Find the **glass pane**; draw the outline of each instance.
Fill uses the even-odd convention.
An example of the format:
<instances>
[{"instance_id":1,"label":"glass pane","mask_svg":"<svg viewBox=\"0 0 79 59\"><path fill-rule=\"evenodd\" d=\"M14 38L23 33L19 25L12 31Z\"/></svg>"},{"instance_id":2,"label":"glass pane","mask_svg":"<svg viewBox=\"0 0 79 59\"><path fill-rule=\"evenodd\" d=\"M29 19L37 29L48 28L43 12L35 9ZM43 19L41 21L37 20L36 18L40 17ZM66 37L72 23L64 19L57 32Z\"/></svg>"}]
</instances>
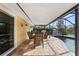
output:
<instances>
[{"instance_id":1,"label":"glass pane","mask_svg":"<svg viewBox=\"0 0 79 59\"><path fill-rule=\"evenodd\" d=\"M57 20L56 21L51 23L50 26L52 28L53 32L52 31L52 36L56 37L60 39L65 43L67 47L71 52L75 54L75 12L74 11L65 16Z\"/></svg>"}]
</instances>

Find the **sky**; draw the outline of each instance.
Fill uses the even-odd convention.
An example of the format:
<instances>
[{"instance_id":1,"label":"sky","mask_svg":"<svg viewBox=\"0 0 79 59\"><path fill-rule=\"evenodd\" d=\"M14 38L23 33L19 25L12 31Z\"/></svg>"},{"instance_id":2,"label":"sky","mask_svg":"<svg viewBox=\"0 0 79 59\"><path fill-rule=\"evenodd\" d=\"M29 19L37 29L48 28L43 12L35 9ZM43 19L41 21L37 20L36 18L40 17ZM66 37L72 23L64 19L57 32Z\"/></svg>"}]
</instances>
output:
<instances>
[{"instance_id":1,"label":"sky","mask_svg":"<svg viewBox=\"0 0 79 59\"><path fill-rule=\"evenodd\" d=\"M75 14L69 14L66 16L62 18L65 18L74 24L75 24ZM51 27L52 26L56 28L57 28L57 23L58 21L53 22L55 23L51 23ZM64 24L66 24L66 26L68 26L72 25L73 26L72 24L65 20L64 19ZM72 15L73 15L73 16L72 17ZM71 17L70 18L70 16L71 16ZM65 22L65 21L66 21L67 22Z\"/></svg>"},{"instance_id":2,"label":"sky","mask_svg":"<svg viewBox=\"0 0 79 59\"><path fill-rule=\"evenodd\" d=\"M65 18L71 22L74 24L75 24L75 14L70 14L64 17ZM70 24L67 20L66 23L67 27L69 25L71 25L71 23ZM70 17L71 15L72 17ZM72 15L73 15L74 16L72 16ZM68 17L70 18L67 18ZM65 23L65 22L64 21L64 23Z\"/></svg>"}]
</instances>

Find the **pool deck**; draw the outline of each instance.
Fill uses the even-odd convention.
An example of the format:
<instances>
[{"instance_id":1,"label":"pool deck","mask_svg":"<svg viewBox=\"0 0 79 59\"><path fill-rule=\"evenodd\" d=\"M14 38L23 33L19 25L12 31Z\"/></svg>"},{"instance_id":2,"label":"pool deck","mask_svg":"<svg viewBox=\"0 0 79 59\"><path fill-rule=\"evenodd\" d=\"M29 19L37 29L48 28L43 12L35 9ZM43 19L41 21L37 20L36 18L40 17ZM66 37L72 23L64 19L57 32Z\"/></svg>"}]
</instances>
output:
<instances>
[{"instance_id":1,"label":"pool deck","mask_svg":"<svg viewBox=\"0 0 79 59\"><path fill-rule=\"evenodd\" d=\"M43 49L42 45L37 46L35 49L29 49L28 51L28 46L31 46L31 48L33 44L32 40L28 45L26 45L23 43L15 52L14 50L14 53L10 55L12 56L19 56L17 55L22 56L75 56L73 55L75 54L70 51L69 50L64 43L64 42L59 39L54 37L50 37L49 39L49 37L46 39L44 39L44 47ZM24 44L24 48L22 45Z\"/></svg>"},{"instance_id":2,"label":"pool deck","mask_svg":"<svg viewBox=\"0 0 79 59\"><path fill-rule=\"evenodd\" d=\"M75 38L75 36L73 35L57 35L61 37L63 37L61 36L71 38ZM55 35L55 37L56 37L56 36Z\"/></svg>"},{"instance_id":3,"label":"pool deck","mask_svg":"<svg viewBox=\"0 0 79 59\"><path fill-rule=\"evenodd\" d=\"M74 38L76 37L73 35L64 35L62 36Z\"/></svg>"}]
</instances>

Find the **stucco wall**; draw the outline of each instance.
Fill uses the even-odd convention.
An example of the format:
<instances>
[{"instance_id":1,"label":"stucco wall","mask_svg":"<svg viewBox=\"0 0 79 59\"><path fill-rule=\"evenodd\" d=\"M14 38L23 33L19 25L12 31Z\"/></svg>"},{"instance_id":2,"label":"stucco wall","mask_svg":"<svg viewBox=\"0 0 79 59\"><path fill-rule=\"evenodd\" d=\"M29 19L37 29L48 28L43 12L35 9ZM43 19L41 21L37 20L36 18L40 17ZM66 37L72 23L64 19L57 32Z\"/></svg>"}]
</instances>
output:
<instances>
[{"instance_id":1,"label":"stucco wall","mask_svg":"<svg viewBox=\"0 0 79 59\"><path fill-rule=\"evenodd\" d=\"M15 18L15 45L18 46L23 42L28 39L27 30L29 30L29 25L25 20L18 16Z\"/></svg>"},{"instance_id":2,"label":"stucco wall","mask_svg":"<svg viewBox=\"0 0 79 59\"><path fill-rule=\"evenodd\" d=\"M14 17L14 47L12 48L8 51L1 55L6 55L10 53L12 51L23 42L28 39L28 37L27 33L30 29L30 25L27 20L28 19L22 19L19 15L17 16L12 10L8 9L5 5L0 3L0 11L6 12L8 14L13 17ZM21 24L23 24L23 27L21 27ZM27 26L24 25L27 24ZM26 20L26 21L25 22L25 20Z\"/></svg>"}]
</instances>

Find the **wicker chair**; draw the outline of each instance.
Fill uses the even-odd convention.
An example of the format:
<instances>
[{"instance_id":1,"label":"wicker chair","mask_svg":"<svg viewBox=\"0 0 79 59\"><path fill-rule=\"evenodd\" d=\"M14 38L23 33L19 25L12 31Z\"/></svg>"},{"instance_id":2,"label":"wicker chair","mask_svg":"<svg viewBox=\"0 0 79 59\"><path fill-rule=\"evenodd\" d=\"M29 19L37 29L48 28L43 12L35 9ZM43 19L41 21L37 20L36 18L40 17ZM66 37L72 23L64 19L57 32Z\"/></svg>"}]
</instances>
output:
<instances>
[{"instance_id":1,"label":"wicker chair","mask_svg":"<svg viewBox=\"0 0 79 59\"><path fill-rule=\"evenodd\" d=\"M43 40L44 38L44 34L41 32L37 32L39 33L36 33L34 40L34 48L39 45L42 44L43 49L44 48L44 44Z\"/></svg>"}]
</instances>

